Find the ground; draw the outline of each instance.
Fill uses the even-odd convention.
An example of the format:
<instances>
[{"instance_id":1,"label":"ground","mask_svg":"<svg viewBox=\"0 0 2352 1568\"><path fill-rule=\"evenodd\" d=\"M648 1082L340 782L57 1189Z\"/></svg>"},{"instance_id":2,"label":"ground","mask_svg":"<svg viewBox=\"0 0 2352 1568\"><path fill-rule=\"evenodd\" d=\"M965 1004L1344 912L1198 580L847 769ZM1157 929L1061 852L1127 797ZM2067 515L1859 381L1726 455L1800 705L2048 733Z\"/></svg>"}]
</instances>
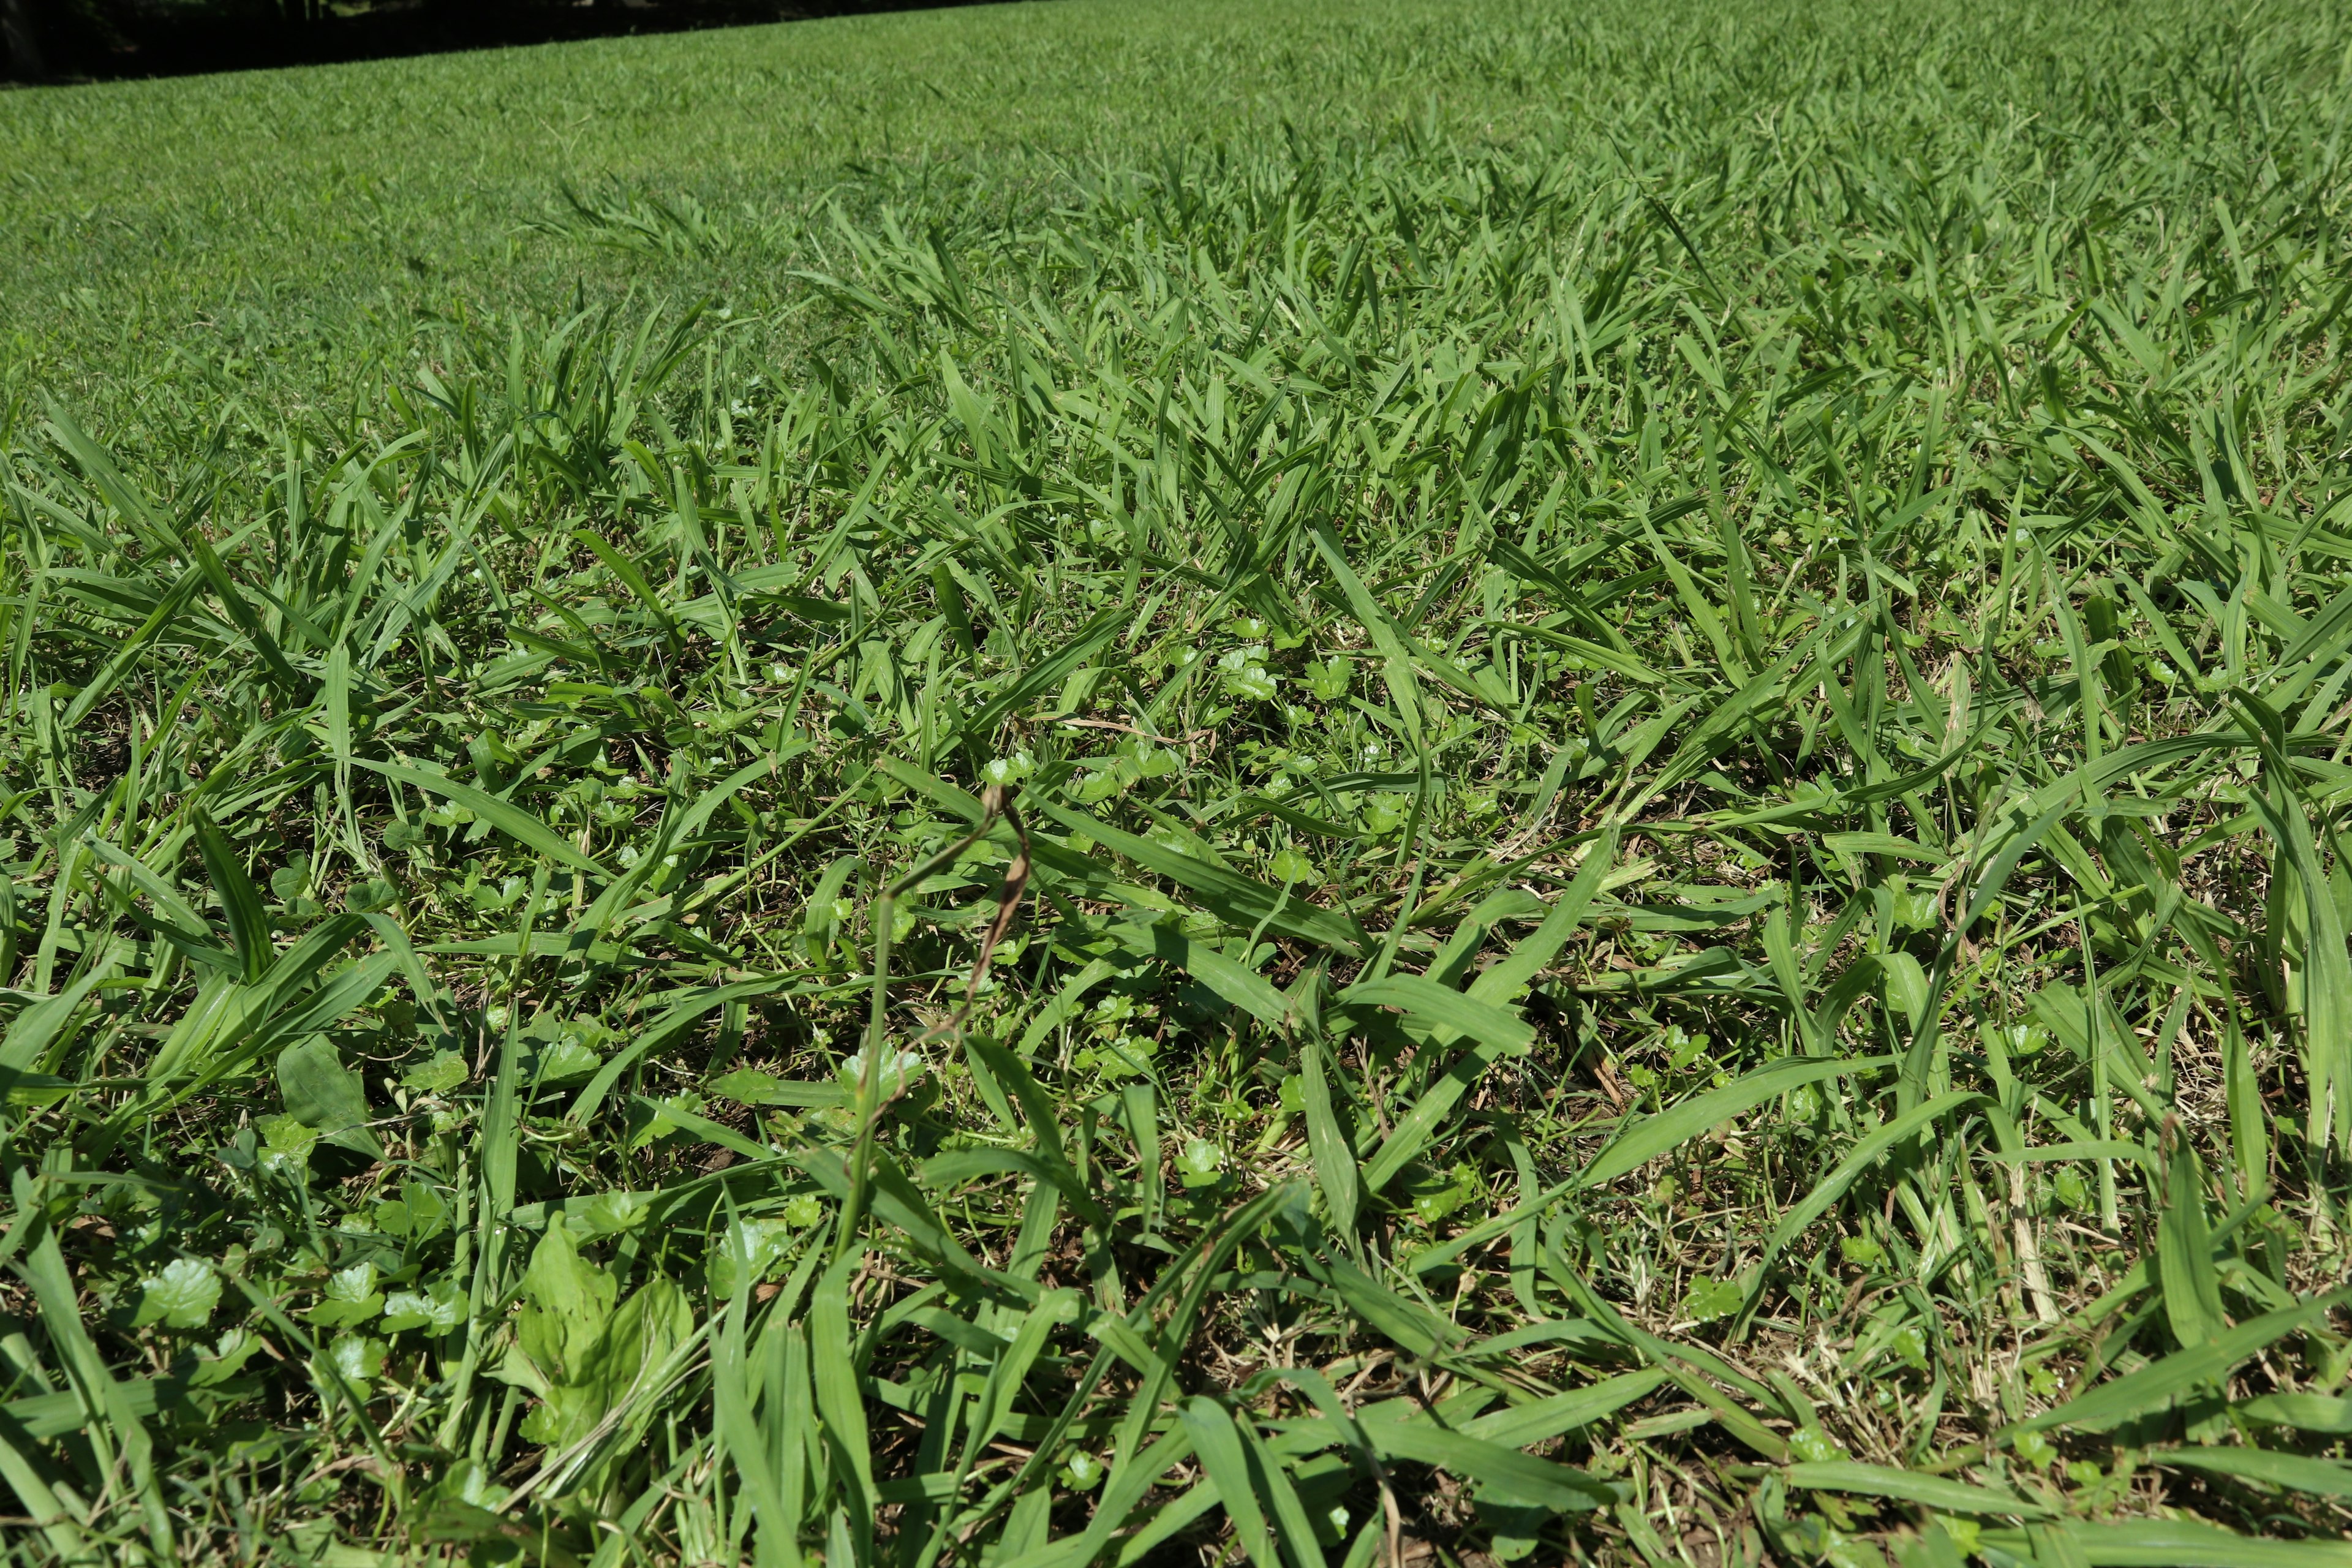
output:
<instances>
[{"instance_id":1,"label":"ground","mask_svg":"<svg viewBox=\"0 0 2352 1568\"><path fill-rule=\"evenodd\" d=\"M2340 130L2352 108L2352 28L2331 5L1125 5L1059 2L0 97L5 745L0 745L0 1161L9 1171L0 1468L19 1504L1 1545L27 1561L1065 1563L1486 1562L2340 1564L2351 1487L2351 879L2352 449Z\"/></svg>"}]
</instances>

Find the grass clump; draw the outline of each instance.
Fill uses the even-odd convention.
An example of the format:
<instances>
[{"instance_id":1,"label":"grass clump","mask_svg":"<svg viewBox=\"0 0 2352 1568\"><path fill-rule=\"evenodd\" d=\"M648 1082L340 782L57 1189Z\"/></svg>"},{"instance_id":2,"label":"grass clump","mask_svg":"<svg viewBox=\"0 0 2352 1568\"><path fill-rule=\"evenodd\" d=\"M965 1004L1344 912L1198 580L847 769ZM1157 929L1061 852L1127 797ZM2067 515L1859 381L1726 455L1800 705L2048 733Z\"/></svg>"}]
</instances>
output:
<instances>
[{"instance_id":1,"label":"grass clump","mask_svg":"<svg viewBox=\"0 0 2352 1568\"><path fill-rule=\"evenodd\" d=\"M2338 1564L2351 1478L2346 1154L2352 1133L2352 876L2342 855L2352 636L2339 127L2352 95L2332 10L1994 5L1679 12L1451 13L1450 59L1516 108L1069 149L883 159L731 207L652 184L527 208L516 247L577 276L569 309L468 310L356 343L377 365L234 386L185 356L130 394L26 387L7 449L0 952L12 1205L1 1451L26 1560L1362 1564L1383 1561ZM1365 27L1349 71L1410 76L1412 29Z\"/></svg>"}]
</instances>

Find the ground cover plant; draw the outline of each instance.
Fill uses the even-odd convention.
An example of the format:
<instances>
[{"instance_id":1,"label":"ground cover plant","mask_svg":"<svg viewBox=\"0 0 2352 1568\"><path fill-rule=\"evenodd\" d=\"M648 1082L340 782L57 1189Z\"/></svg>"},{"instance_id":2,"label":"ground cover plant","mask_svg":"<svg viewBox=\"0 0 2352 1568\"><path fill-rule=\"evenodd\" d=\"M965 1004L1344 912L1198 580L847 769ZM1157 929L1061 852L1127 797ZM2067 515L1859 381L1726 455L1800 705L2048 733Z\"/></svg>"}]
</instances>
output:
<instances>
[{"instance_id":1,"label":"ground cover plant","mask_svg":"<svg viewBox=\"0 0 2352 1568\"><path fill-rule=\"evenodd\" d=\"M381 221L485 259L471 279L432 279L363 245L276 293L246 291L295 241L260 223L168 274L125 266L154 235L56 217L102 180L17 172L37 279L131 306L13 325L0 545L0 1072L5 1072L0 1544L24 1561L1370 1564L1374 1563L2350 1563L2352 877L2352 511L2342 149L2352 37L2335 6L1690 6L1302 10L1271 39L1224 12L1163 106L1108 132L1082 111L1183 54L1159 19L1072 6L862 23L820 38L904 62L953 35L1087 66L1047 134L996 141L969 100L952 156L908 142L779 176L559 181L457 210L437 179ZM53 95L13 123L96 124L116 100ZM223 352L200 298L247 312L255 358Z\"/></svg>"}]
</instances>

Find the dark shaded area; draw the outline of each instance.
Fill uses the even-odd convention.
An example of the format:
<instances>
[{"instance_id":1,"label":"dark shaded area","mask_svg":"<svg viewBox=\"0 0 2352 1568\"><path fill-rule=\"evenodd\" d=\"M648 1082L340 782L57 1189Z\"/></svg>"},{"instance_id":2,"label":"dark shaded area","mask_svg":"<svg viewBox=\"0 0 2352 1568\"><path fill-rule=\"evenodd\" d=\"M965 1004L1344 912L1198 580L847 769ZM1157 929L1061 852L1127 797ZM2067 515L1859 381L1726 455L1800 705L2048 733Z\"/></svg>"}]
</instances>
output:
<instances>
[{"instance_id":1,"label":"dark shaded area","mask_svg":"<svg viewBox=\"0 0 2352 1568\"><path fill-rule=\"evenodd\" d=\"M398 0L365 6L331 8L314 0L222 0L215 5L178 0L0 0L0 80L20 83L152 77L356 60L633 34L665 32L969 4L978 0Z\"/></svg>"}]
</instances>

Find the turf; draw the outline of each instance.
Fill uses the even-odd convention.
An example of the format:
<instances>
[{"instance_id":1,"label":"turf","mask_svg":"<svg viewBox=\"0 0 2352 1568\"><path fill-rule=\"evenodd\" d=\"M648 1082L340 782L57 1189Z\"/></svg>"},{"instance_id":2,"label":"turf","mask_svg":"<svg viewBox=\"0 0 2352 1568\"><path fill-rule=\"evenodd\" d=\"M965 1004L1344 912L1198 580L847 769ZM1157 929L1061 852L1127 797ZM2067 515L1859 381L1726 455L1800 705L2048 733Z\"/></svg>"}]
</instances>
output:
<instances>
[{"instance_id":1,"label":"turf","mask_svg":"<svg viewBox=\"0 0 2352 1568\"><path fill-rule=\"evenodd\" d=\"M644 263L543 241L530 229L569 188L600 205L686 202L759 226L835 194L870 202L880 171L1029 187L1079 165L1154 159L1168 148L1279 138L1284 122L1318 134L1375 132L1429 114L1481 132L1559 110L1542 78L1580 48L1555 13L1507 20L1489 7L1427 0L1336 6L1316 0L1193 5L1016 5L216 77L0 94L0 340L9 350L0 407L22 418L28 387L86 390L100 379L209 373L273 397L323 398L371 372L405 376L418 325L465 314L560 310L576 284L622 293ZM652 292L670 306L713 290L744 308L777 309L791 296L785 255L740 254L665 277Z\"/></svg>"},{"instance_id":2,"label":"turf","mask_svg":"<svg viewBox=\"0 0 2352 1568\"><path fill-rule=\"evenodd\" d=\"M26 1561L1371 1564L1382 1562L2342 1565L2352 1497L2352 397L2342 349L2352 25L2330 5L1467 5L1136 9L1071 3L0 98L11 254L0 608L0 1072L5 1072L0 1472L19 1500L0 1547Z\"/></svg>"}]
</instances>

